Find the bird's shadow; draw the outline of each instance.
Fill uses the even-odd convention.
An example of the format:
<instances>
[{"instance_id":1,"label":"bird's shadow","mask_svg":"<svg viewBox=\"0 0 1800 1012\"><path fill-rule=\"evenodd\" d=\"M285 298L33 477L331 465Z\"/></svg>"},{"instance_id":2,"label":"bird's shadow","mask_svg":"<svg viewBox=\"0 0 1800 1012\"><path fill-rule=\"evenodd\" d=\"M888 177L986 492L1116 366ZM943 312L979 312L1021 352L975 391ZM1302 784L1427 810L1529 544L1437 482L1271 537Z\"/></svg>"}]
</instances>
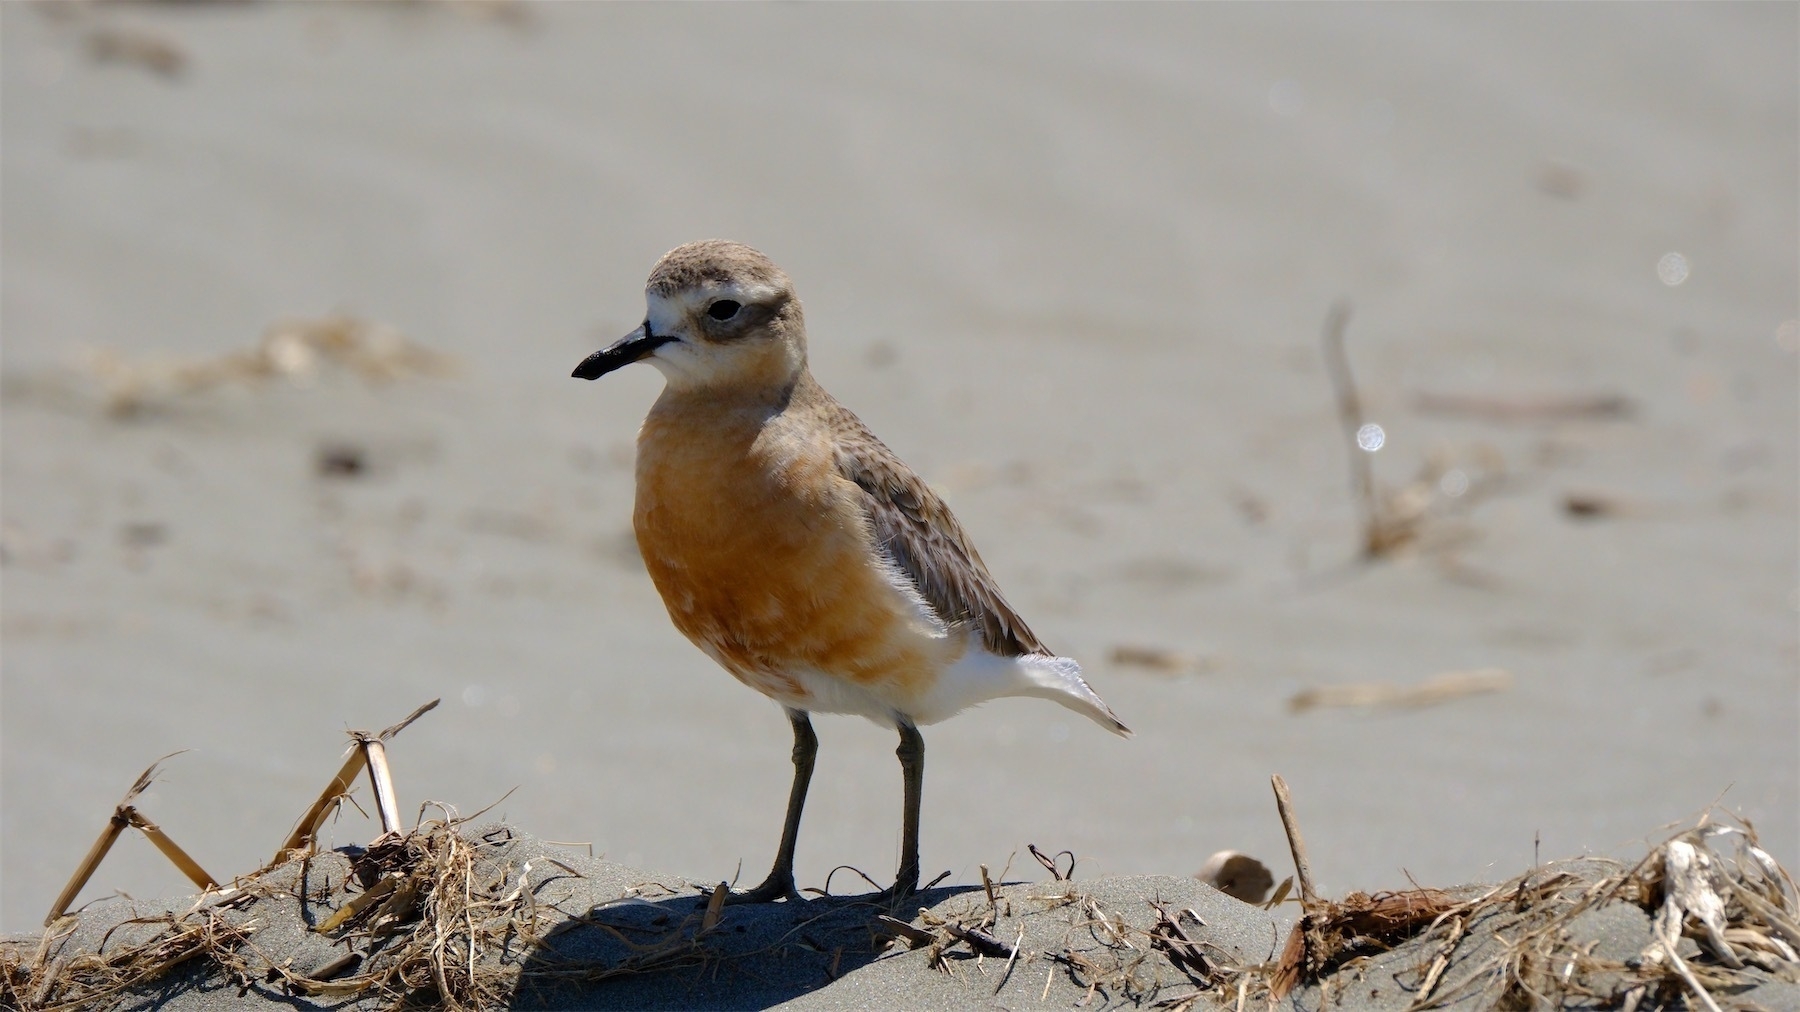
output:
<instances>
[{"instance_id":1,"label":"bird's shadow","mask_svg":"<svg viewBox=\"0 0 1800 1012\"><path fill-rule=\"evenodd\" d=\"M767 1008L819 989L877 959L889 937L877 927L877 918L885 913L910 921L910 914L976 888L960 886L923 890L895 908L869 895L725 906L714 924L706 926L707 896L699 894L604 904L562 923L524 953L510 1008L536 1010L675 1009L714 1010Z\"/></svg>"}]
</instances>

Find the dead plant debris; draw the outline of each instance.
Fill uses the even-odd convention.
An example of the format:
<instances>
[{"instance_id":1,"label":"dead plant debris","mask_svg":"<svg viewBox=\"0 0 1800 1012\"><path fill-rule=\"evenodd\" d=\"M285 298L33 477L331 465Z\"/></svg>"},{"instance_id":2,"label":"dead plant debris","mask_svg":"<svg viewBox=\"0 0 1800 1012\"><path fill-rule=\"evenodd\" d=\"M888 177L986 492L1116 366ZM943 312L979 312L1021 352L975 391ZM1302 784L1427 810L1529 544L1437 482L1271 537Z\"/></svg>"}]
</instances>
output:
<instances>
[{"instance_id":1,"label":"dead plant debris","mask_svg":"<svg viewBox=\"0 0 1800 1012\"><path fill-rule=\"evenodd\" d=\"M453 811L405 830L392 824L392 783L382 784L386 743L430 706L378 734L353 733L352 756L299 824L275 863L220 888L211 884L184 909L110 922L99 940L73 945L82 914L58 916L35 942L0 944L0 1005L32 1012L106 1010L166 991L173 973L274 1004L309 999L360 1007L504 1008L530 990L586 987L624 976L676 973L711 980L729 969L755 975L754 960L805 957L826 984L872 960L905 959L1002 1004L1047 998L1060 973L1071 1006L1166 1009L1269 1007L1304 989L1315 988L1322 1006L1356 981L1414 1010L1446 1006L1517 1009L1581 1004L1636 1012L1653 1008L1747 1008L1740 992L1771 982L1800 983L1800 890L1744 823L1711 816L1659 845L1634 866L1592 858L1538 867L1502 885L1319 897L1287 784L1272 780L1296 869L1302 913L1281 947L1272 935L1261 959L1224 945L1200 911L1235 919L1233 902L1177 880L1150 895L1074 880L1075 856L1027 847L1048 879L998 885L983 867L981 888L954 891L905 920L894 907L842 896L776 906L782 926L763 935L743 934L743 912L727 913L724 885L692 891L646 881L604 900L567 885L586 876L500 825L479 829ZM366 848L314 851L314 830L365 767L373 773L385 830ZM1648 940L1635 952L1603 951L1575 922L1593 912L1628 909ZM1260 870L1259 896L1271 876L1259 863L1227 851L1208 864ZM153 766L121 801L121 811L149 784Z\"/></svg>"},{"instance_id":2,"label":"dead plant debris","mask_svg":"<svg viewBox=\"0 0 1800 1012\"><path fill-rule=\"evenodd\" d=\"M1604 420L1628 418L1636 408L1629 398L1611 393L1499 395L1432 393L1418 393L1413 403L1420 412L1511 424L1587 420Z\"/></svg>"},{"instance_id":3,"label":"dead plant debris","mask_svg":"<svg viewBox=\"0 0 1800 1012\"><path fill-rule=\"evenodd\" d=\"M452 358L414 343L395 328L338 313L327 317L289 320L268 328L254 347L210 358L188 360L132 361L111 350L97 350L86 356L86 369L100 383L107 412L116 417L128 417L182 398L232 385L255 386L278 378L302 386L314 380L325 365L341 368L371 383L389 383L403 378L443 376L454 370Z\"/></svg>"},{"instance_id":4,"label":"dead plant debris","mask_svg":"<svg viewBox=\"0 0 1800 1012\"><path fill-rule=\"evenodd\" d=\"M114 63L138 67L165 78L173 79L181 76L188 62L187 52L174 39L146 28L122 25L111 25L93 28L85 36L87 55L95 64Z\"/></svg>"},{"instance_id":5,"label":"dead plant debris","mask_svg":"<svg viewBox=\"0 0 1800 1012\"><path fill-rule=\"evenodd\" d=\"M1513 676L1503 669L1489 668L1442 673L1410 687L1384 682L1364 682L1304 689L1290 698L1288 704L1291 713L1298 714L1321 708L1350 708L1383 706L1415 708L1434 705L1469 696L1506 691L1513 686Z\"/></svg>"},{"instance_id":6,"label":"dead plant debris","mask_svg":"<svg viewBox=\"0 0 1800 1012\"><path fill-rule=\"evenodd\" d=\"M1595 520L1627 516L1639 511L1624 498L1606 493L1587 491L1571 491L1564 494L1562 502L1563 511L1567 516L1579 520Z\"/></svg>"},{"instance_id":7,"label":"dead plant debris","mask_svg":"<svg viewBox=\"0 0 1800 1012\"><path fill-rule=\"evenodd\" d=\"M1212 666L1208 659L1195 654L1158 646L1131 644L1118 644L1113 646L1108 655L1109 662L1116 666L1137 668L1167 677L1173 677L1204 672Z\"/></svg>"},{"instance_id":8,"label":"dead plant debris","mask_svg":"<svg viewBox=\"0 0 1800 1012\"><path fill-rule=\"evenodd\" d=\"M1752 825L1710 812L1629 867L1612 860L1589 858L1537 867L1493 889L1415 889L1371 895L1353 892L1338 902L1312 896L1304 851L1285 785L1276 777L1276 794L1302 883L1304 908L1276 962L1255 971L1270 998L1279 1001L1305 985L1328 991L1336 971L1405 946L1420 961L1395 979L1411 994L1410 1011L1470 1000L1483 1009L1562 1008L1574 1000L1627 1010L1680 1004L1720 1012L1719 997L1772 980L1799 984L1800 895L1790 874L1760 848ZM1627 904L1651 916L1651 939L1640 951L1625 958L1607 958L1573 926L1578 918L1613 904ZM1683 956L1683 937L1700 942L1696 955ZM1725 853L1713 846L1721 839L1731 842Z\"/></svg>"},{"instance_id":9,"label":"dead plant debris","mask_svg":"<svg viewBox=\"0 0 1800 1012\"><path fill-rule=\"evenodd\" d=\"M1375 478L1372 458L1386 441L1386 433L1366 420L1362 398L1352 373L1344 342L1352 309L1346 299L1333 304L1324 323L1321 341L1326 370L1336 398L1340 425L1344 435L1353 493L1362 513L1361 559L1384 559L1410 548L1438 553L1449 568L1456 568L1451 554L1474 537L1473 530L1429 522L1471 508L1504 484L1507 472L1499 453L1486 445L1478 446L1466 465L1445 445L1431 448L1413 480L1396 489L1381 484Z\"/></svg>"},{"instance_id":10,"label":"dead plant debris","mask_svg":"<svg viewBox=\"0 0 1800 1012\"><path fill-rule=\"evenodd\" d=\"M143 771L116 806L108 822L53 904L44 924L48 929L62 918L78 893L86 884L126 828L137 828L200 889L217 889L217 883L200 865L131 803L154 782L157 770L161 763L179 753L172 753L157 760Z\"/></svg>"}]
</instances>

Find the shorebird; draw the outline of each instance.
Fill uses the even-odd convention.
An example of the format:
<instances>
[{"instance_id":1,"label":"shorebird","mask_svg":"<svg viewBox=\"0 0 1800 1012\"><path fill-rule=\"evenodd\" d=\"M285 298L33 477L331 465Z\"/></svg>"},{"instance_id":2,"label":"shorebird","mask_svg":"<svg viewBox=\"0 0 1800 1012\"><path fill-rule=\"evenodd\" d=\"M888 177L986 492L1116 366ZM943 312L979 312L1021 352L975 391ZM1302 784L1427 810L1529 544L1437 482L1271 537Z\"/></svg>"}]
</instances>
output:
<instances>
[{"instance_id":1,"label":"shorebird","mask_svg":"<svg viewBox=\"0 0 1800 1012\"><path fill-rule=\"evenodd\" d=\"M639 328L578 364L572 376L590 381L640 360L655 366L667 381L638 434L634 526L640 553L677 629L742 683L781 704L792 726L794 774L779 848L771 872L758 887L730 896L735 903L798 899L793 870L796 839L817 749L809 713L856 714L899 731L904 801L900 865L891 898L918 891L918 838L924 747L919 728L996 697L1037 696L1059 703L1124 737L1131 732L1085 682L1076 661L1052 654L1007 603L957 520L936 493L813 379L808 368L802 307L787 276L761 252L739 243L711 239L680 246L659 259L646 284L647 314Z\"/></svg>"}]
</instances>

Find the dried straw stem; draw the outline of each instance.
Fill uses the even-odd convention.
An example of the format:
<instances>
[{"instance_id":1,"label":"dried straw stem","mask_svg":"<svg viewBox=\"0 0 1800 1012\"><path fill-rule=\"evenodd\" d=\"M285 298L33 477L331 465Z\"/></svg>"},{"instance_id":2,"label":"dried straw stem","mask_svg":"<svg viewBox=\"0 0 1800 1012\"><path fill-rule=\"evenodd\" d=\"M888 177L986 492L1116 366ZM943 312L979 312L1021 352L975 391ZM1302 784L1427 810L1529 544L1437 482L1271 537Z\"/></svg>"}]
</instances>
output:
<instances>
[{"instance_id":1,"label":"dried straw stem","mask_svg":"<svg viewBox=\"0 0 1800 1012\"><path fill-rule=\"evenodd\" d=\"M44 923L47 928L64 914L128 825L138 824L165 855L169 856L181 870L203 888L212 887L211 879L182 851L158 831L155 826L136 812L130 804L154 782L155 774L161 762L182 753L178 751L161 757L144 770L128 789L117 805L108 823L53 903ZM207 880L203 885L195 873Z\"/></svg>"},{"instance_id":2,"label":"dried straw stem","mask_svg":"<svg viewBox=\"0 0 1800 1012\"><path fill-rule=\"evenodd\" d=\"M366 751L359 746L353 746L343 765L303 816L270 862L271 867L280 863L292 852L310 850L314 843L318 829L341 798L346 794L369 760Z\"/></svg>"},{"instance_id":3,"label":"dried straw stem","mask_svg":"<svg viewBox=\"0 0 1800 1012\"><path fill-rule=\"evenodd\" d=\"M393 778L387 759L384 741L380 737L358 736L357 740L366 757L366 762L384 836L397 835L401 829Z\"/></svg>"},{"instance_id":4,"label":"dried straw stem","mask_svg":"<svg viewBox=\"0 0 1800 1012\"><path fill-rule=\"evenodd\" d=\"M131 825L143 832L158 849L201 890L214 890L220 887L218 882L154 823L140 813L133 807L127 806L118 813L127 817Z\"/></svg>"},{"instance_id":5,"label":"dried straw stem","mask_svg":"<svg viewBox=\"0 0 1800 1012\"><path fill-rule=\"evenodd\" d=\"M121 807L112 817L54 902L43 924L48 927L64 915L75 898L90 879L119 836L131 823L123 816Z\"/></svg>"}]
</instances>

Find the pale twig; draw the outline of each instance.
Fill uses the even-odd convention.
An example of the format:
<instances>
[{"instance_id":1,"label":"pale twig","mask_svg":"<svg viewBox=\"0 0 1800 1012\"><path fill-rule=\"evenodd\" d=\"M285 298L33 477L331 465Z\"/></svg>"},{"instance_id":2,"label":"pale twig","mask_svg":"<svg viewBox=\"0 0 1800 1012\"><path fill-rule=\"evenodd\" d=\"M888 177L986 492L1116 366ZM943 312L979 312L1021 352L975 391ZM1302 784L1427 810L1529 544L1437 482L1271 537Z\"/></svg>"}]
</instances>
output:
<instances>
[{"instance_id":1,"label":"pale twig","mask_svg":"<svg viewBox=\"0 0 1800 1012\"><path fill-rule=\"evenodd\" d=\"M1416 1009L1423 1008L1448 965L1449 957L1458 945L1466 928L1466 920L1459 917L1454 921L1452 929L1448 937L1434 957L1426 977L1420 986L1417 996L1412 1004L1411 1008Z\"/></svg>"},{"instance_id":2,"label":"pale twig","mask_svg":"<svg viewBox=\"0 0 1800 1012\"><path fill-rule=\"evenodd\" d=\"M384 739L358 734L357 741L367 758L367 765L382 830L382 838L400 835L401 829L392 775L387 759Z\"/></svg>"},{"instance_id":3,"label":"pale twig","mask_svg":"<svg viewBox=\"0 0 1800 1012\"><path fill-rule=\"evenodd\" d=\"M704 934L711 931L720 921L724 905L729 893L728 883L721 881L713 890L709 898L698 934Z\"/></svg>"},{"instance_id":4,"label":"pale twig","mask_svg":"<svg viewBox=\"0 0 1800 1012\"><path fill-rule=\"evenodd\" d=\"M1022 919L1018 925L1017 935L1013 944L1004 969L1003 974L993 994L998 995L1004 988L1016 963L1019 953L1022 949L1022 944L1025 933L1025 925ZM983 866L984 877L985 879L985 866Z\"/></svg>"},{"instance_id":5,"label":"pale twig","mask_svg":"<svg viewBox=\"0 0 1800 1012\"><path fill-rule=\"evenodd\" d=\"M1361 451L1357 441L1359 431L1364 424L1361 400L1351 372L1343 341L1352 310L1348 300L1340 300L1331 305L1322 332L1322 344L1327 373L1337 399L1340 422L1348 442L1350 467L1353 489L1364 511L1366 537L1365 552L1370 555L1378 554L1374 534L1380 524L1382 512L1368 454Z\"/></svg>"},{"instance_id":6,"label":"pale twig","mask_svg":"<svg viewBox=\"0 0 1800 1012\"><path fill-rule=\"evenodd\" d=\"M315 929L319 934L327 933L346 922L390 893L398 886L404 877L397 872L390 872L359 895L349 900Z\"/></svg>"},{"instance_id":7,"label":"pale twig","mask_svg":"<svg viewBox=\"0 0 1800 1012\"><path fill-rule=\"evenodd\" d=\"M1310 908L1316 903L1317 899L1312 880L1304 842L1292 806L1291 796L1287 785L1280 775L1273 775L1272 783L1281 820L1289 843L1297 874L1303 907Z\"/></svg>"},{"instance_id":8,"label":"pale twig","mask_svg":"<svg viewBox=\"0 0 1800 1012\"><path fill-rule=\"evenodd\" d=\"M1709 993L1694 976L1687 964L1673 948L1669 947L1666 951L1667 957L1679 975L1709 1012L1723 1012Z\"/></svg>"}]
</instances>

